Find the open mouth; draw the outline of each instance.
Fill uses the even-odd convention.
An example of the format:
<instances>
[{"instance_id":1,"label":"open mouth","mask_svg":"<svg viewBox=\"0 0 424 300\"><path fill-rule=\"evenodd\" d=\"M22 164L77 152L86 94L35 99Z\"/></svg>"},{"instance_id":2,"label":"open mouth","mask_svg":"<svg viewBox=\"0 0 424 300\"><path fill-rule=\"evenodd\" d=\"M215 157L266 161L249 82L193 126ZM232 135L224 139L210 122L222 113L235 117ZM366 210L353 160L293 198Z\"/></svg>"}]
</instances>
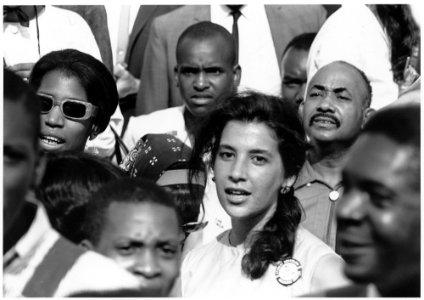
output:
<instances>
[{"instance_id":1,"label":"open mouth","mask_svg":"<svg viewBox=\"0 0 424 300\"><path fill-rule=\"evenodd\" d=\"M316 115L311 118L310 125L317 124L315 125L326 127L339 127L340 125L340 123L335 117L327 115Z\"/></svg>"},{"instance_id":2,"label":"open mouth","mask_svg":"<svg viewBox=\"0 0 424 300\"><path fill-rule=\"evenodd\" d=\"M228 189L225 189L226 194L234 196L248 196L252 193L246 191L242 189L226 188Z\"/></svg>"},{"instance_id":3,"label":"open mouth","mask_svg":"<svg viewBox=\"0 0 424 300\"><path fill-rule=\"evenodd\" d=\"M52 136L42 135L41 137L40 135L40 140L44 143L48 145L59 145L65 143L65 140L62 139L57 137Z\"/></svg>"}]
</instances>

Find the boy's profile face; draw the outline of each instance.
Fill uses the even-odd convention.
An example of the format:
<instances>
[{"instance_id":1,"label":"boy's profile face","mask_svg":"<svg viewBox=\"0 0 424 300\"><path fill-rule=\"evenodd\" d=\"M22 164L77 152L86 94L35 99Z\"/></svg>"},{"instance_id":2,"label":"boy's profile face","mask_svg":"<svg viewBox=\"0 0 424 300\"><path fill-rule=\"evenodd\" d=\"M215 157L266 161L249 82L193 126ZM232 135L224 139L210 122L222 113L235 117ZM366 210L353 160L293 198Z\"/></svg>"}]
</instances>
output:
<instances>
[{"instance_id":1,"label":"boy's profile face","mask_svg":"<svg viewBox=\"0 0 424 300\"><path fill-rule=\"evenodd\" d=\"M201 117L208 112L219 97L224 96L234 91L238 85L240 80L240 66L234 66L230 52L230 48L225 42L223 38L217 37L201 40L187 39L182 42L180 46L178 58L178 65L175 70L175 75L176 81L186 105L191 114L197 117Z\"/></svg>"},{"instance_id":2,"label":"boy's profile face","mask_svg":"<svg viewBox=\"0 0 424 300\"><path fill-rule=\"evenodd\" d=\"M149 202L133 203L112 202L106 212L105 221L99 242L94 246L94 250L112 259L139 278L141 288L146 296L154 296L167 297L179 273L181 261L181 246L183 235L179 225L177 214L173 208Z\"/></svg>"}]
</instances>

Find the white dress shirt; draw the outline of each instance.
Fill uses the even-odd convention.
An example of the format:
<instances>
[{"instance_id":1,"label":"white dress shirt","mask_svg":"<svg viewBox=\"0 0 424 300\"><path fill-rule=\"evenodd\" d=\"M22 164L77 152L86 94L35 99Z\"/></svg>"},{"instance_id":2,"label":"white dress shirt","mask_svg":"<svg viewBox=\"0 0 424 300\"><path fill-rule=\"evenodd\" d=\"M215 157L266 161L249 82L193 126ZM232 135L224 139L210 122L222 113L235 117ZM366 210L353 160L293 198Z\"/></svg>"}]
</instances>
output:
<instances>
[{"instance_id":1,"label":"white dress shirt","mask_svg":"<svg viewBox=\"0 0 424 300\"><path fill-rule=\"evenodd\" d=\"M248 88L272 95L280 95L281 91L281 81L278 61L276 54L269 24L264 5L252 3L244 6L240 9L241 15L238 20L239 42L239 63L242 69L242 73L239 91L242 91ZM224 27L231 33L233 24L233 16L230 14L231 10L225 5L215 5L211 4L211 21Z\"/></svg>"}]
</instances>

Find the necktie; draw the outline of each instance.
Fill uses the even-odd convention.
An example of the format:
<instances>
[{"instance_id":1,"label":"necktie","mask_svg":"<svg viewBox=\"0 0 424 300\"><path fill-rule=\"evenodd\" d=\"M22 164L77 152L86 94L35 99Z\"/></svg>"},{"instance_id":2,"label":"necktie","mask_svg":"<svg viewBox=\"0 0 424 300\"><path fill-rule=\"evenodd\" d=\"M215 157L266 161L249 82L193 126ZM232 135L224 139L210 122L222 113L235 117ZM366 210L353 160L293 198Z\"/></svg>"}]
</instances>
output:
<instances>
[{"instance_id":1,"label":"necktie","mask_svg":"<svg viewBox=\"0 0 424 300\"><path fill-rule=\"evenodd\" d=\"M22 10L20 6L4 6L3 9L3 21L6 22L19 22L22 26L29 27L29 21L30 19L28 15Z\"/></svg>"},{"instance_id":2,"label":"necktie","mask_svg":"<svg viewBox=\"0 0 424 300\"><path fill-rule=\"evenodd\" d=\"M238 64L239 50L239 41L238 24L237 22L239 18L241 15L240 9L242 5L231 5L227 6L231 9L231 14L233 17L232 35L233 35L235 41L236 47L236 61Z\"/></svg>"}]
</instances>

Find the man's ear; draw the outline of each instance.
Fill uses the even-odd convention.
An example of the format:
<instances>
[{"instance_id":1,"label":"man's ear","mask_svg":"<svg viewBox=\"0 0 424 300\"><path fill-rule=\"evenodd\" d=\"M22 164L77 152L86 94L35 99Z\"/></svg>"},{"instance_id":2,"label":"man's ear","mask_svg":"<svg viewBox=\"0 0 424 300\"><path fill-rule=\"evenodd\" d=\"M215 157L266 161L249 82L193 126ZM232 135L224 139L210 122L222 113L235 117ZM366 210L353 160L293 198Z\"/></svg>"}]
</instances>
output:
<instances>
[{"instance_id":1,"label":"man's ear","mask_svg":"<svg viewBox=\"0 0 424 300\"><path fill-rule=\"evenodd\" d=\"M91 132L89 138L89 140L91 140L95 139L100 132L100 130L98 126L99 125L97 125L93 123L91 128Z\"/></svg>"},{"instance_id":2,"label":"man's ear","mask_svg":"<svg viewBox=\"0 0 424 300\"><path fill-rule=\"evenodd\" d=\"M174 67L174 80L177 88L178 86L179 88L179 84L178 71L178 65Z\"/></svg>"},{"instance_id":3,"label":"man's ear","mask_svg":"<svg viewBox=\"0 0 424 300\"><path fill-rule=\"evenodd\" d=\"M366 123L370 118L376 111L372 108L366 108L364 112L364 115L361 126L361 130L365 125Z\"/></svg>"},{"instance_id":4,"label":"man's ear","mask_svg":"<svg viewBox=\"0 0 424 300\"><path fill-rule=\"evenodd\" d=\"M237 90L238 85L239 86L241 79L241 72L242 72L241 68L239 64L237 64L237 65L233 67L233 85L235 90Z\"/></svg>"},{"instance_id":5,"label":"man's ear","mask_svg":"<svg viewBox=\"0 0 424 300\"><path fill-rule=\"evenodd\" d=\"M94 248L92 242L87 239L82 240L79 244L79 245L88 250L93 250Z\"/></svg>"}]
</instances>

